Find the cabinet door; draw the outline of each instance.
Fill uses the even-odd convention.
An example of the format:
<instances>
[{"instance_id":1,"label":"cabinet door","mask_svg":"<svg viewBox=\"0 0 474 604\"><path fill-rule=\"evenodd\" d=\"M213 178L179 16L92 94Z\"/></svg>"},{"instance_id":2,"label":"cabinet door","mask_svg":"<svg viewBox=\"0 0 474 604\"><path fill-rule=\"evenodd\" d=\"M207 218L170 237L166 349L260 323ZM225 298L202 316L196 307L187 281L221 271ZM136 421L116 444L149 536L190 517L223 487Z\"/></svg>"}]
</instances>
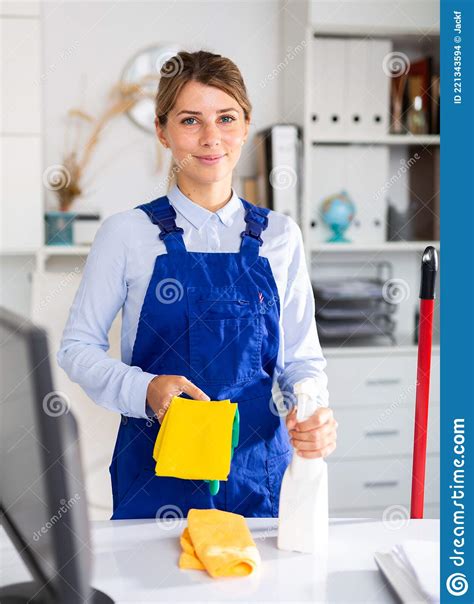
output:
<instances>
[{"instance_id":1,"label":"cabinet door","mask_svg":"<svg viewBox=\"0 0 474 604\"><path fill-rule=\"evenodd\" d=\"M375 2L371 0L359 0L355 2L344 2L338 5L329 0L310 0L308 20L317 28L320 23L342 29L349 27L358 28L369 35L380 29L388 29L392 28L413 30L422 36L422 29L435 32L439 30L439 2L423 1L414 2L409 0L398 0L398 2Z\"/></svg>"},{"instance_id":2,"label":"cabinet door","mask_svg":"<svg viewBox=\"0 0 474 604\"><path fill-rule=\"evenodd\" d=\"M376 405L387 408L394 408L405 404L409 404L416 399L416 385L417 357L415 352L403 354L389 354L385 350L379 355L370 355L346 357L327 357L327 368L329 396L330 405L336 407L352 407L356 404L369 405ZM432 358L430 400L434 402L439 402L439 352L434 352Z\"/></svg>"},{"instance_id":3,"label":"cabinet door","mask_svg":"<svg viewBox=\"0 0 474 604\"><path fill-rule=\"evenodd\" d=\"M0 22L1 32L1 44L0 79L2 83L1 102L1 118L2 122L1 131L6 134L19 133L30 135L39 135L41 130L41 90L42 86L41 69L40 20L32 18L1 18ZM21 8L22 2L15 3Z\"/></svg>"},{"instance_id":4,"label":"cabinet door","mask_svg":"<svg viewBox=\"0 0 474 604\"><path fill-rule=\"evenodd\" d=\"M396 407L365 407L351 409L343 408L335 410L335 417L338 422L337 448L331 456L334 459L340 459L349 460L366 457L376 458L380 456L411 455L413 451L413 439L415 406L413 399L413 404ZM427 447L428 453L439 453L440 432L439 423L439 405L431 404L429 410L428 438Z\"/></svg>"},{"instance_id":5,"label":"cabinet door","mask_svg":"<svg viewBox=\"0 0 474 604\"><path fill-rule=\"evenodd\" d=\"M339 509L331 511L331 518L368 518L380 520L388 519L392 518L396 522L400 523L399 525L404 526L406 520L409 515L409 506L402 506L406 509L400 509L398 506L391 509L386 507L376 508L350 509ZM425 504L423 517L426 519L440 518L440 507L439 503L434 503L432 504Z\"/></svg>"},{"instance_id":6,"label":"cabinet door","mask_svg":"<svg viewBox=\"0 0 474 604\"><path fill-rule=\"evenodd\" d=\"M344 461L328 458L329 470L329 504L331 509L358 509L402 505L409 510L411 494L412 456L390 457L378 459L363 459L355 461ZM425 485L425 504L439 503L439 455L427 455L427 461Z\"/></svg>"},{"instance_id":7,"label":"cabinet door","mask_svg":"<svg viewBox=\"0 0 474 604\"><path fill-rule=\"evenodd\" d=\"M41 246L43 241L43 227L41 177L41 150L39 137L30 137L2 136L0 140L0 160L3 172L0 203L0 229L1 249L5 251L29 248L37 248Z\"/></svg>"}]
</instances>

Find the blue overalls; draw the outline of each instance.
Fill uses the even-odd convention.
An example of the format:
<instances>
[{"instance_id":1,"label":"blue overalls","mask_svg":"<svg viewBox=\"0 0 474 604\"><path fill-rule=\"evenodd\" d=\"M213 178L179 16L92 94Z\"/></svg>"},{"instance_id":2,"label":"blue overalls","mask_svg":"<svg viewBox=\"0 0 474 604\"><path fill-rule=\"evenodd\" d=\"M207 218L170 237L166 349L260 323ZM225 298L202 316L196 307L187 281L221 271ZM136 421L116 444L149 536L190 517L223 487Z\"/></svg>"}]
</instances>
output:
<instances>
[{"instance_id":1,"label":"blue overalls","mask_svg":"<svg viewBox=\"0 0 474 604\"><path fill-rule=\"evenodd\" d=\"M159 237L165 244L168 252L157 257L141 311L130 364L151 373L183 375L206 393L213 400L229 399L239 404L240 422L240 438L232 459L228 480L220 482L219 492L212 497L206 481L154 476L153 448L160 426L158 421L122 416L110 469L113 495L113 519L136 518L186 517L190 508L215 508L240 514L246 517L278 517L281 481L292 454L284 419L279 415L272 400L272 382L279 346L280 302L277 287L268 259L258 254L263 241L259 235L268 225L268 209L257 207L243 199L246 226L238 253L187 252L182 235L183 230L175 225L176 211L165 196L139 206L160 229Z\"/></svg>"}]
</instances>

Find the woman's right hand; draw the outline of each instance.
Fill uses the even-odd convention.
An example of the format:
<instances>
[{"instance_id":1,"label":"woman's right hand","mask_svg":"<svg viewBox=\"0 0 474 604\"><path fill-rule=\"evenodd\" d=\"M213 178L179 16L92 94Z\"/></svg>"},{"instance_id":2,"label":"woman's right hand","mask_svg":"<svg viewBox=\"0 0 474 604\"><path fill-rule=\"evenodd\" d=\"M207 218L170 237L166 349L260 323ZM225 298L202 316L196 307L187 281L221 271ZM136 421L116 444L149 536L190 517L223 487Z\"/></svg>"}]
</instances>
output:
<instances>
[{"instance_id":1,"label":"woman's right hand","mask_svg":"<svg viewBox=\"0 0 474 604\"><path fill-rule=\"evenodd\" d=\"M180 375L158 375L150 381L148 385L146 398L148 404L154 412L160 423L161 424L165 414L171 402L173 396L178 396L184 392L196 400L210 400L210 397L185 377Z\"/></svg>"}]
</instances>

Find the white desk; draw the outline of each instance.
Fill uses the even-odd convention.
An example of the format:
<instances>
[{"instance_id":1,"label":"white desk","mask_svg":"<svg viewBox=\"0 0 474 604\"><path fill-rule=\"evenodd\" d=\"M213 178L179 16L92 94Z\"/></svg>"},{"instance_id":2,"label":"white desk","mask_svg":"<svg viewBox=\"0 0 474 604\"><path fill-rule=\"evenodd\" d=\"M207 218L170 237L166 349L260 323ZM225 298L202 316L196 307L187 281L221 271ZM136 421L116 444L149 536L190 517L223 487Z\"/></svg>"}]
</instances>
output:
<instances>
[{"instance_id":1,"label":"white desk","mask_svg":"<svg viewBox=\"0 0 474 604\"><path fill-rule=\"evenodd\" d=\"M95 570L92 584L107 593L118 602L184 602L231 601L242 602L303 601L339 603L355 602L376 603L395 602L374 562L373 553L406 539L439 540L439 520L409 520L404 527L388 529L381 521L367 519L333 519L330 524L330 541L328 559L321 561L314 555L284 552L277 549L277 518L248 518L247 521L262 557L262 565L254 574L244 578L212 579L204 570L179 570L178 559L180 551L179 536L187 521L124 520L92 522L92 536L95 552ZM1 585L29 580L28 573L7 538L2 527L0 534Z\"/></svg>"}]
</instances>

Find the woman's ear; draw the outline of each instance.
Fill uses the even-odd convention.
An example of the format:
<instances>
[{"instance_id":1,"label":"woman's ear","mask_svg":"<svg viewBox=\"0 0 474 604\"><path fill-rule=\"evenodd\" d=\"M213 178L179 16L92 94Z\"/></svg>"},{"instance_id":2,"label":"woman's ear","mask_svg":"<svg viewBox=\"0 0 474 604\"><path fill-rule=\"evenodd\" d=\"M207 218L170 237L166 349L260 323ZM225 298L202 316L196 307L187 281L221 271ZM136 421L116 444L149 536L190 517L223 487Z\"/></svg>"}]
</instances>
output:
<instances>
[{"instance_id":1,"label":"woman's ear","mask_svg":"<svg viewBox=\"0 0 474 604\"><path fill-rule=\"evenodd\" d=\"M245 142L248 138L248 136L250 125L250 115L246 121L245 119L244 136L244 140Z\"/></svg>"},{"instance_id":2,"label":"woman's ear","mask_svg":"<svg viewBox=\"0 0 474 604\"><path fill-rule=\"evenodd\" d=\"M158 138L162 145L167 148L168 144L164 133L163 127L160 125L159 120L156 116L154 122L155 126L155 130Z\"/></svg>"}]
</instances>

